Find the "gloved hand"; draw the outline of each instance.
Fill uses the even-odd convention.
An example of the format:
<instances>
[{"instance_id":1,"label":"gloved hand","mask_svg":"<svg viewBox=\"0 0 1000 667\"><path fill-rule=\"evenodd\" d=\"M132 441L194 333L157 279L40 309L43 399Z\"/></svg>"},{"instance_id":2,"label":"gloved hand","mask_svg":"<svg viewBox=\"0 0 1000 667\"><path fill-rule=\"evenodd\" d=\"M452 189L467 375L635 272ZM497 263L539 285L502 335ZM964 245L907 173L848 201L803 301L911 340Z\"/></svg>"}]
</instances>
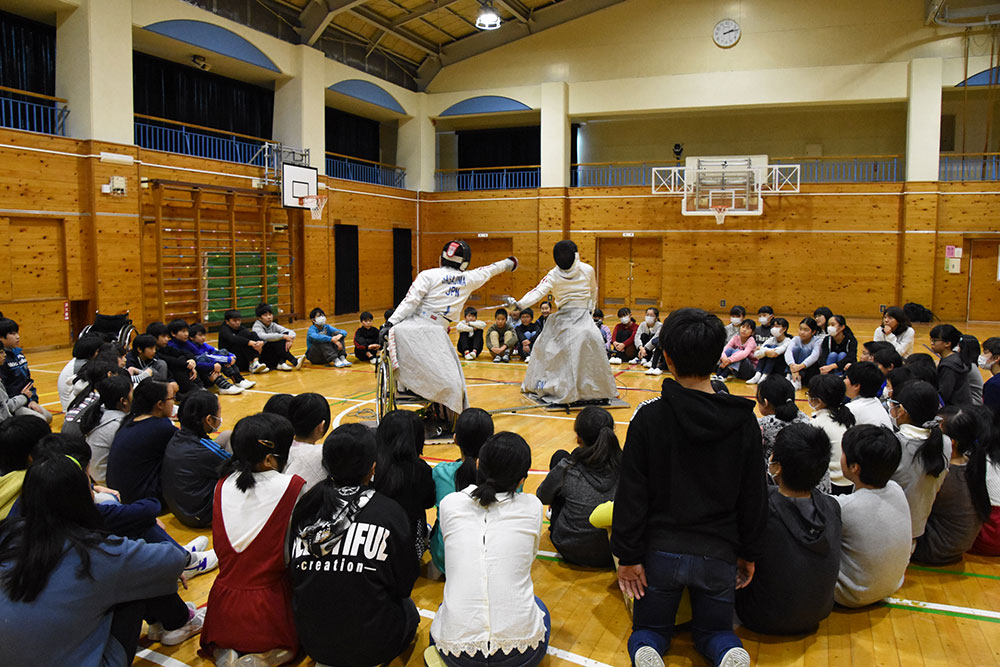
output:
<instances>
[{"instance_id":1,"label":"gloved hand","mask_svg":"<svg viewBox=\"0 0 1000 667\"><path fill-rule=\"evenodd\" d=\"M507 296L504 301L505 305L508 310L519 309L518 303L516 299L511 296Z\"/></svg>"},{"instance_id":2,"label":"gloved hand","mask_svg":"<svg viewBox=\"0 0 1000 667\"><path fill-rule=\"evenodd\" d=\"M379 329L378 339L378 343L381 348L385 348L387 339L389 332L393 325L389 322L387 322Z\"/></svg>"},{"instance_id":3,"label":"gloved hand","mask_svg":"<svg viewBox=\"0 0 1000 667\"><path fill-rule=\"evenodd\" d=\"M507 259L511 260L514 264L514 266L511 270L511 272L517 271L516 270L518 265L518 261L516 257L514 256L509 256Z\"/></svg>"}]
</instances>

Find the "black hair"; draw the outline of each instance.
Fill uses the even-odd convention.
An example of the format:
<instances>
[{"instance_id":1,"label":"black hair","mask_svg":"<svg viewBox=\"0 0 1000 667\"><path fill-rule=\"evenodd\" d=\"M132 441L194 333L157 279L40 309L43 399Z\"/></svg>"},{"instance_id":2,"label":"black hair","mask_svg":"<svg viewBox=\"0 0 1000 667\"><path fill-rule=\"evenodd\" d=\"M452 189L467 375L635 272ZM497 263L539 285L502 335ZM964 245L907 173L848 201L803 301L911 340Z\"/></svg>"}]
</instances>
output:
<instances>
[{"instance_id":1,"label":"black hair","mask_svg":"<svg viewBox=\"0 0 1000 667\"><path fill-rule=\"evenodd\" d=\"M74 397L67 407L67 413L83 404L97 389L97 385L106 378L123 374L127 376L127 372L118 365L117 356L113 362L99 354L96 358L86 363L78 375L74 378L74 382L83 381L87 383L84 389ZM74 421L78 421L83 414L78 414ZM96 408L93 402L87 409Z\"/></svg>"},{"instance_id":2,"label":"black hair","mask_svg":"<svg viewBox=\"0 0 1000 667\"><path fill-rule=\"evenodd\" d=\"M893 345L886 341L868 341L862 344L862 347L866 349L871 356L874 356L879 351L887 349L895 349Z\"/></svg>"},{"instance_id":3,"label":"black hair","mask_svg":"<svg viewBox=\"0 0 1000 667\"><path fill-rule=\"evenodd\" d=\"M667 317L660 330L659 339L661 350L670 358L679 377L699 377L712 375L727 341L725 328L720 320L714 315L703 310L695 308L683 308L674 311Z\"/></svg>"},{"instance_id":4,"label":"black hair","mask_svg":"<svg viewBox=\"0 0 1000 667\"><path fill-rule=\"evenodd\" d=\"M774 317L771 321L771 326L778 326L784 328L787 335L787 333L789 324L788 320L782 317Z\"/></svg>"},{"instance_id":5,"label":"black hair","mask_svg":"<svg viewBox=\"0 0 1000 667\"><path fill-rule=\"evenodd\" d=\"M561 240L554 245L553 252L553 257L555 262L558 267L564 270L568 270L572 266L578 251L577 245L573 241L567 240Z\"/></svg>"},{"instance_id":6,"label":"black hair","mask_svg":"<svg viewBox=\"0 0 1000 667\"><path fill-rule=\"evenodd\" d=\"M168 335L169 333L167 325L159 321L154 321L147 326L145 333L154 337L157 338L164 335Z\"/></svg>"},{"instance_id":7,"label":"black hair","mask_svg":"<svg viewBox=\"0 0 1000 667\"><path fill-rule=\"evenodd\" d=\"M323 465L333 481L335 487L352 486L361 486L368 482L368 476L376 460L377 450L376 437L373 429L358 423L340 425L327 436L322 447Z\"/></svg>"},{"instance_id":8,"label":"black hair","mask_svg":"<svg viewBox=\"0 0 1000 667\"><path fill-rule=\"evenodd\" d=\"M989 337L982 344L982 348L994 356L1000 356L1000 337Z\"/></svg>"},{"instance_id":9,"label":"black hair","mask_svg":"<svg viewBox=\"0 0 1000 667\"><path fill-rule=\"evenodd\" d=\"M805 423L793 423L784 428L776 435L771 459L775 462L781 464L781 483L789 489L800 492L808 492L821 482L829 466L832 446L829 436L821 429Z\"/></svg>"},{"instance_id":10,"label":"black hair","mask_svg":"<svg viewBox=\"0 0 1000 667\"><path fill-rule=\"evenodd\" d=\"M521 310L520 313L521 316L527 314L533 318L534 316L534 311L529 307L528 307Z\"/></svg>"},{"instance_id":11,"label":"black hair","mask_svg":"<svg viewBox=\"0 0 1000 667\"><path fill-rule=\"evenodd\" d=\"M4 338L12 333L15 333L19 332L19 326L15 320L8 318L2 318L0 321L0 338Z\"/></svg>"},{"instance_id":12,"label":"black hair","mask_svg":"<svg viewBox=\"0 0 1000 667\"><path fill-rule=\"evenodd\" d=\"M273 311L270 305L266 303L259 303L255 308L255 316L259 318L264 314L271 313L273 314Z\"/></svg>"},{"instance_id":13,"label":"black hair","mask_svg":"<svg viewBox=\"0 0 1000 667\"><path fill-rule=\"evenodd\" d=\"M938 378L936 365L932 356L925 353L915 353L908 356L904 361L904 367L909 368L914 379L927 382L936 388L938 387Z\"/></svg>"},{"instance_id":14,"label":"black hair","mask_svg":"<svg viewBox=\"0 0 1000 667\"><path fill-rule=\"evenodd\" d=\"M618 308L617 314L618 318L623 317L627 315L631 315L631 310L627 307L623 307L619 309Z\"/></svg>"},{"instance_id":15,"label":"black hair","mask_svg":"<svg viewBox=\"0 0 1000 667\"><path fill-rule=\"evenodd\" d=\"M273 395L268 399L262 409L262 412L289 418L289 407L292 399L294 398L292 394L282 393Z\"/></svg>"},{"instance_id":16,"label":"black hair","mask_svg":"<svg viewBox=\"0 0 1000 667\"><path fill-rule=\"evenodd\" d=\"M773 315L775 310L770 306L764 305L759 308L757 312L759 316L759 314L764 314Z\"/></svg>"},{"instance_id":17,"label":"black hair","mask_svg":"<svg viewBox=\"0 0 1000 667\"><path fill-rule=\"evenodd\" d=\"M823 316L827 322L828 322L831 317L834 317L834 313L830 308L823 306L815 308L812 314L813 319L819 316Z\"/></svg>"},{"instance_id":18,"label":"black hair","mask_svg":"<svg viewBox=\"0 0 1000 667\"><path fill-rule=\"evenodd\" d=\"M910 423L914 426L930 429L930 434L918 448L914 458L920 460L926 474L937 477L947 469L943 454L943 435L938 423L935 419L939 404L939 399L936 389L928 383L921 381L907 383L898 393L894 387L893 400L899 402L909 415Z\"/></svg>"},{"instance_id":19,"label":"black hair","mask_svg":"<svg viewBox=\"0 0 1000 667\"><path fill-rule=\"evenodd\" d=\"M858 464L860 468L858 477L862 483L877 488L884 488L898 467L902 456L902 449L899 441L888 427L868 424L861 424L848 429L842 437L842 452L848 466Z\"/></svg>"},{"instance_id":20,"label":"black hair","mask_svg":"<svg viewBox=\"0 0 1000 667\"><path fill-rule=\"evenodd\" d=\"M468 408L459 415L455 428L455 442L459 447L462 454L463 460L455 475L455 490L460 491L472 484L476 484L476 463L482 446L488 438L494 434L494 423L489 413L480 408Z\"/></svg>"},{"instance_id":21,"label":"black hair","mask_svg":"<svg viewBox=\"0 0 1000 667\"><path fill-rule=\"evenodd\" d=\"M49 458L68 456L78 463L85 472L88 468L92 459L92 451L84 439L67 435L62 433L51 433L38 441L32 451L33 461Z\"/></svg>"},{"instance_id":22,"label":"black hair","mask_svg":"<svg viewBox=\"0 0 1000 667\"><path fill-rule=\"evenodd\" d=\"M233 454L222 467L222 475L237 474L236 485L239 490L244 493L255 486L254 468L272 454L279 463L279 470L283 469L286 464L293 437L293 430L289 421L282 416L266 413L259 413L245 417L237 422L232 432L231 442Z\"/></svg>"},{"instance_id":23,"label":"black hair","mask_svg":"<svg viewBox=\"0 0 1000 667\"><path fill-rule=\"evenodd\" d=\"M835 314L827 318L828 326L831 319L836 320L839 324L845 328L844 334L851 332L847 324L846 317L839 314Z\"/></svg>"},{"instance_id":24,"label":"black hair","mask_svg":"<svg viewBox=\"0 0 1000 667\"><path fill-rule=\"evenodd\" d=\"M310 311L309 316L309 320L314 320L317 316L321 315L325 316L325 312L319 307L315 307Z\"/></svg>"},{"instance_id":25,"label":"black hair","mask_svg":"<svg viewBox=\"0 0 1000 667\"><path fill-rule=\"evenodd\" d=\"M789 380L778 374L772 374L757 385L756 396L758 401L762 404L766 401L775 411L775 415L780 421L791 422L798 414L799 410L795 403L795 389Z\"/></svg>"},{"instance_id":26,"label":"black hair","mask_svg":"<svg viewBox=\"0 0 1000 667\"><path fill-rule=\"evenodd\" d=\"M144 349L155 348L157 343L156 337L149 334L140 334L133 340L132 347L137 353Z\"/></svg>"},{"instance_id":27,"label":"black hair","mask_svg":"<svg viewBox=\"0 0 1000 667\"><path fill-rule=\"evenodd\" d=\"M586 406L577 416L574 423L574 431L583 444L571 454L573 461L590 469L600 471L617 471L622 455L620 444L614 430L614 421L610 412L598 406Z\"/></svg>"},{"instance_id":28,"label":"black hair","mask_svg":"<svg viewBox=\"0 0 1000 667\"><path fill-rule=\"evenodd\" d=\"M846 399L846 387L840 378L832 374L819 374L811 378L808 385L808 391L809 397L821 401L830 412L834 421L846 428L854 427L856 420L854 414L847 406Z\"/></svg>"},{"instance_id":29,"label":"black hair","mask_svg":"<svg viewBox=\"0 0 1000 667\"><path fill-rule=\"evenodd\" d=\"M811 317L805 317L800 321L800 325L804 324L812 331L814 335L821 332L817 322Z\"/></svg>"},{"instance_id":30,"label":"black hair","mask_svg":"<svg viewBox=\"0 0 1000 667\"><path fill-rule=\"evenodd\" d=\"M171 321L168 326L168 334L172 337L176 336L177 333L184 330L189 330L189 324L183 319L178 318Z\"/></svg>"},{"instance_id":31,"label":"black hair","mask_svg":"<svg viewBox=\"0 0 1000 667\"><path fill-rule=\"evenodd\" d=\"M496 502L498 493L514 492L528 473L531 462L531 450L526 441L519 435L512 432L504 431L495 434L488 439L481 448L478 462L477 479L478 486L470 494L485 508Z\"/></svg>"},{"instance_id":32,"label":"black hair","mask_svg":"<svg viewBox=\"0 0 1000 667\"><path fill-rule=\"evenodd\" d=\"M895 348L891 346L887 349L882 349L873 354L874 363L884 368L889 369L901 368L903 364L903 360L901 356Z\"/></svg>"},{"instance_id":33,"label":"black hair","mask_svg":"<svg viewBox=\"0 0 1000 667\"><path fill-rule=\"evenodd\" d=\"M367 311L363 311L360 315L359 320L363 322L365 320L373 320L373 316L371 312Z\"/></svg>"},{"instance_id":34,"label":"black hair","mask_svg":"<svg viewBox=\"0 0 1000 667\"><path fill-rule=\"evenodd\" d=\"M189 326L189 333L192 338L199 334L203 334L207 335L207 330L205 326L201 323L195 323Z\"/></svg>"},{"instance_id":35,"label":"black hair","mask_svg":"<svg viewBox=\"0 0 1000 667\"><path fill-rule=\"evenodd\" d=\"M119 409L122 400L127 398L132 389L132 381L128 376L121 374L115 374L101 379L93 386L101 399L88 406L79 416L77 422L81 433L86 435L99 425L101 416L105 410Z\"/></svg>"},{"instance_id":36,"label":"black hair","mask_svg":"<svg viewBox=\"0 0 1000 667\"><path fill-rule=\"evenodd\" d=\"M737 316L742 318L746 316L746 309L742 306L738 305L734 305L729 312L730 316Z\"/></svg>"},{"instance_id":37,"label":"black hair","mask_svg":"<svg viewBox=\"0 0 1000 667\"><path fill-rule=\"evenodd\" d=\"M116 342L110 343L110 342L102 345L97 354L91 362L104 361L120 369L120 360L126 356L127 352L124 347L120 343Z\"/></svg>"},{"instance_id":38,"label":"black hair","mask_svg":"<svg viewBox=\"0 0 1000 667\"><path fill-rule=\"evenodd\" d=\"M894 334L898 336L904 333L909 328L911 328L911 322L904 309L897 306L892 306L884 310L883 317L890 317L896 320L898 325L892 332Z\"/></svg>"},{"instance_id":39,"label":"black hair","mask_svg":"<svg viewBox=\"0 0 1000 667\"><path fill-rule=\"evenodd\" d=\"M952 350L960 345L963 334L957 328L950 324L940 324L932 328L929 335L933 339L937 339L949 344Z\"/></svg>"},{"instance_id":40,"label":"black hair","mask_svg":"<svg viewBox=\"0 0 1000 667\"><path fill-rule=\"evenodd\" d=\"M745 326L750 327L751 331L755 330L757 325L753 320L749 318L742 320L739 326L741 328Z\"/></svg>"},{"instance_id":41,"label":"black hair","mask_svg":"<svg viewBox=\"0 0 1000 667\"><path fill-rule=\"evenodd\" d=\"M188 393L179 409L179 422L183 428L195 434L201 439L209 436L204 427L204 419L210 415L216 415L219 411L219 401L217 396L211 392L201 389Z\"/></svg>"},{"instance_id":42,"label":"black hair","mask_svg":"<svg viewBox=\"0 0 1000 667\"><path fill-rule=\"evenodd\" d=\"M600 319L603 320L604 316L603 310L599 309L594 309L592 313L592 317L596 319Z\"/></svg>"},{"instance_id":43,"label":"black hair","mask_svg":"<svg viewBox=\"0 0 1000 667\"><path fill-rule=\"evenodd\" d=\"M0 576L3 590L10 601L31 603L45 590L53 571L65 556L67 545L75 551L81 562L75 573L77 578L90 578L91 550L106 542L116 544L121 540L106 536L102 519L92 499L87 475L79 464L65 455L40 460L31 465L25 475L20 497L20 518L0 523L0 561L10 565Z\"/></svg>"},{"instance_id":44,"label":"black hair","mask_svg":"<svg viewBox=\"0 0 1000 667\"><path fill-rule=\"evenodd\" d=\"M288 407L288 418L292 425L296 437L301 438L310 436L320 424L325 422L324 432L321 436L325 433L330 424L330 408L327 399L317 393L310 393L298 394L290 400Z\"/></svg>"},{"instance_id":45,"label":"black hair","mask_svg":"<svg viewBox=\"0 0 1000 667\"><path fill-rule=\"evenodd\" d=\"M980 521L984 522L988 521L992 507L986 484L987 467L989 463L986 442L990 433L992 414L989 408L981 406L947 406L938 413L942 418L941 431L951 439L953 450L968 458L965 476L973 506Z\"/></svg>"},{"instance_id":46,"label":"black hair","mask_svg":"<svg viewBox=\"0 0 1000 667\"><path fill-rule=\"evenodd\" d=\"M468 306L464 309L463 313L463 317L470 315L477 315L478 313L477 309L471 306Z\"/></svg>"},{"instance_id":47,"label":"black hair","mask_svg":"<svg viewBox=\"0 0 1000 667\"><path fill-rule=\"evenodd\" d=\"M859 396L867 398L872 398L876 397L883 384L885 377L874 362L857 362L850 365L845 374L850 381L852 385L859 386Z\"/></svg>"},{"instance_id":48,"label":"black hair","mask_svg":"<svg viewBox=\"0 0 1000 667\"><path fill-rule=\"evenodd\" d=\"M647 308L645 312L653 311L656 318L658 319L660 314L660 312L658 308L654 306L651 306Z\"/></svg>"},{"instance_id":49,"label":"black hair","mask_svg":"<svg viewBox=\"0 0 1000 667\"><path fill-rule=\"evenodd\" d=\"M158 402L165 401L169 394L169 388L167 383L157 381L151 378L147 378L136 385L133 391L133 398L130 411L122 421L121 429L132 423L136 417L146 414L150 414Z\"/></svg>"},{"instance_id":50,"label":"black hair","mask_svg":"<svg viewBox=\"0 0 1000 667\"><path fill-rule=\"evenodd\" d=\"M52 432L48 422L32 415L15 415L0 423L0 476L13 471L26 469L28 465L28 459L36 443L44 437Z\"/></svg>"},{"instance_id":51,"label":"black hair","mask_svg":"<svg viewBox=\"0 0 1000 667\"><path fill-rule=\"evenodd\" d=\"M93 358L104 342L104 338L99 335L89 333L77 339L74 344L72 353L74 358L84 360L89 360Z\"/></svg>"},{"instance_id":52,"label":"black hair","mask_svg":"<svg viewBox=\"0 0 1000 667\"><path fill-rule=\"evenodd\" d=\"M386 310L385 310L383 314L385 320L388 321L391 317L393 314L395 309L394 308L390 308Z\"/></svg>"},{"instance_id":53,"label":"black hair","mask_svg":"<svg viewBox=\"0 0 1000 667\"><path fill-rule=\"evenodd\" d=\"M376 473L374 484L376 490L393 498L400 494L406 485L412 482L411 477L412 463L418 461L423 449L425 436L423 423L414 412L405 410L394 410L384 416L378 426L376 433L377 452L376 457Z\"/></svg>"},{"instance_id":54,"label":"black hair","mask_svg":"<svg viewBox=\"0 0 1000 667\"><path fill-rule=\"evenodd\" d=\"M886 376L886 380L887 384L891 384L893 393L895 393L908 383L914 380L911 367L905 365L892 369Z\"/></svg>"},{"instance_id":55,"label":"black hair","mask_svg":"<svg viewBox=\"0 0 1000 667\"><path fill-rule=\"evenodd\" d=\"M496 309L494 317L498 317L498 316L502 315L506 318L508 317L508 313L506 309L502 308L497 308L499 309Z\"/></svg>"},{"instance_id":56,"label":"black hair","mask_svg":"<svg viewBox=\"0 0 1000 667\"><path fill-rule=\"evenodd\" d=\"M242 320L242 316L239 310L231 309L230 310L226 310L223 316L223 320L233 320L237 319Z\"/></svg>"},{"instance_id":57,"label":"black hair","mask_svg":"<svg viewBox=\"0 0 1000 667\"><path fill-rule=\"evenodd\" d=\"M981 347L979 341L975 336L968 334L963 334L960 345L959 357L968 368L977 368L978 362L978 358L981 353Z\"/></svg>"}]
</instances>

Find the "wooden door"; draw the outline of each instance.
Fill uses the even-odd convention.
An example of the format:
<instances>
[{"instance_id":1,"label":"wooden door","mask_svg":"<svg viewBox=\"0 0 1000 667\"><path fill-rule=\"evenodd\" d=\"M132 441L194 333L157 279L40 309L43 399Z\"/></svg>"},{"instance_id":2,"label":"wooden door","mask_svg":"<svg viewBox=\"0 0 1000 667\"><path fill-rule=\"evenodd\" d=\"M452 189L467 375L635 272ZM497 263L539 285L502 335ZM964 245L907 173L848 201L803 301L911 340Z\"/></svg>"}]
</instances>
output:
<instances>
[{"instance_id":1,"label":"wooden door","mask_svg":"<svg viewBox=\"0 0 1000 667\"><path fill-rule=\"evenodd\" d=\"M614 316L618 309L624 306L640 313L650 306L659 306L661 300L662 244L660 238L600 238L598 248L598 262L599 304L606 316Z\"/></svg>"},{"instance_id":2,"label":"wooden door","mask_svg":"<svg viewBox=\"0 0 1000 667\"><path fill-rule=\"evenodd\" d=\"M641 316L648 307L660 307L662 290L662 242L660 238L632 238L632 266L631 297L629 305L635 315L636 321L641 321Z\"/></svg>"},{"instance_id":3,"label":"wooden door","mask_svg":"<svg viewBox=\"0 0 1000 667\"><path fill-rule=\"evenodd\" d=\"M1000 241L992 240L972 240L969 261L969 298L968 321L1000 322Z\"/></svg>"},{"instance_id":4,"label":"wooden door","mask_svg":"<svg viewBox=\"0 0 1000 667\"><path fill-rule=\"evenodd\" d=\"M472 257L469 268L479 267L499 261L513 255L513 241L511 237L505 238L481 238L471 239L467 241L472 252ZM520 294L512 294L513 286L513 275L509 272L505 272L493 278L484 286L472 294L466 305L478 308L496 306L502 303L505 297L509 295L519 299Z\"/></svg>"}]
</instances>

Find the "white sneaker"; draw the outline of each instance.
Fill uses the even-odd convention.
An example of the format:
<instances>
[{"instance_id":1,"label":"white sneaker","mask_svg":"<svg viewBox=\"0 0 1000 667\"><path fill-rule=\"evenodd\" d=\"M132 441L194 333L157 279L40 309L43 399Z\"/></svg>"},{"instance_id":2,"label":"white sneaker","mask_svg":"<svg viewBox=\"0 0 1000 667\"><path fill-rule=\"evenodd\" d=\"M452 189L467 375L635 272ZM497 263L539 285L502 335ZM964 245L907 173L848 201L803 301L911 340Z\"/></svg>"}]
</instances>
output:
<instances>
[{"instance_id":1,"label":"white sneaker","mask_svg":"<svg viewBox=\"0 0 1000 667\"><path fill-rule=\"evenodd\" d=\"M218 387L218 393L224 395L235 395L242 394L244 390L241 386L230 384L227 387Z\"/></svg>"},{"instance_id":2,"label":"white sneaker","mask_svg":"<svg viewBox=\"0 0 1000 667\"><path fill-rule=\"evenodd\" d=\"M798 391L802 388L801 382L802 381L793 379L791 382L792 385L795 390Z\"/></svg>"},{"instance_id":3,"label":"white sneaker","mask_svg":"<svg viewBox=\"0 0 1000 667\"><path fill-rule=\"evenodd\" d=\"M651 368L652 364L651 365L651 360L647 359L641 362L643 366L647 368Z\"/></svg>"},{"instance_id":4,"label":"white sneaker","mask_svg":"<svg viewBox=\"0 0 1000 667\"><path fill-rule=\"evenodd\" d=\"M263 373L269 372L271 370L267 366L261 363L256 359L251 361L249 368L250 373L254 374Z\"/></svg>"},{"instance_id":5,"label":"white sneaker","mask_svg":"<svg viewBox=\"0 0 1000 667\"><path fill-rule=\"evenodd\" d=\"M341 357L340 359L342 367L349 367L353 365L353 363L345 357Z\"/></svg>"},{"instance_id":6,"label":"white sneaker","mask_svg":"<svg viewBox=\"0 0 1000 667\"><path fill-rule=\"evenodd\" d=\"M287 649L273 649L265 653L252 653L243 655L235 664L236 667L276 667L287 663L292 660L295 656L293 652Z\"/></svg>"},{"instance_id":7,"label":"white sneaker","mask_svg":"<svg viewBox=\"0 0 1000 667\"><path fill-rule=\"evenodd\" d=\"M213 570L218 567L218 558L214 550L208 550L206 551L200 551L192 552L191 563L182 571L186 578L189 579Z\"/></svg>"},{"instance_id":8,"label":"white sneaker","mask_svg":"<svg viewBox=\"0 0 1000 667\"><path fill-rule=\"evenodd\" d=\"M160 643L164 645L171 646L177 645L185 641L189 638L200 633L204 622L206 608L196 609L188 622L180 628L170 631L165 631L160 639ZM192 603L187 603L189 607L193 607Z\"/></svg>"},{"instance_id":9,"label":"white sneaker","mask_svg":"<svg viewBox=\"0 0 1000 667\"><path fill-rule=\"evenodd\" d=\"M184 549L191 552L199 552L206 551L209 546L209 538L206 536L199 536L194 539L185 545L184 544Z\"/></svg>"},{"instance_id":10,"label":"white sneaker","mask_svg":"<svg viewBox=\"0 0 1000 667\"><path fill-rule=\"evenodd\" d=\"M651 368L645 372L645 375L657 376L661 375L663 371L659 368L658 367L654 368Z\"/></svg>"},{"instance_id":11,"label":"white sneaker","mask_svg":"<svg viewBox=\"0 0 1000 667\"><path fill-rule=\"evenodd\" d=\"M329 362L331 363L333 367L340 368L342 367L342 364L340 358L336 358L333 362Z\"/></svg>"},{"instance_id":12,"label":"white sneaker","mask_svg":"<svg viewBox=\"0 0 1000 667\"><path fill-rule=\"evenodd\" d=\"M635 667L664 667L664 662L656 649L650 646L642 646L637 651L633 659Z\"/></svg>"},{"instance_id":13,"label":"white sneaker","mask_svg":"<svg viewBox=\"0 0 1000 667\"><path fill-rule=\"evenodd\" d=\"M378 358L374 357L369 360L369 362L372 366L373 365L377 364L377 359ZM474 357L469 357L469 359L472 359Z\"/></svg>"},{"instance_id":14,"label":"white sneaker","mask_svg":"<svg viewBox=\"0 0 1000 667\"><path fill-rule=\"evenodd\" d=\"M161 623L157 622L153 623L149 623L147 627L147 637L150 642L159 642L162 638L165 631ZM186 603L190 609L191 603Z\"/></svg>"},{"instance_id":15,"label":"white sneaker","mask_svg":"<svg viewBox=\"0 0 1000 667\"><path fill-rule=\"evenodd\" d=\"M303 364L306 359L305 355L301 355L303 356L298 357L295 364L294 369L298 370L302 368Z\"/></svg>"},{"instance_id":16,"label":"white sneaker","mask_svg":"<svg viewBox=\"0 0 1000 667\"><path fill-rule=\"evenodd\" d=\"M758 372L751 378L746 381L746 384L751 385L755 385L759 383L763 378L762 374Z\"/></svg>"},{"instance_id":17,"label":"white sneaker","mask_svg":"<svg viewBox=\"0 0 1000 667\"><path fill-rule=\"evenodd\" d=\"M524 358L524 362L527 363L530 361L530 356L525 356Z\"/></svg>"},{"instance_id":18,"label":"white sneaker","mask_svg":"<svg viewBox=\"0 0 1000 667\"><path fill-rule=\"evenodd\" d=\"M216 649L213 653L213 660L216 667L237 667L239 658L239 653L233 649Z\"/></svg>"},{"instance_id":19,"label":"white sneaker","mask_svg":"<svg viewBox=\"0 0 1000 667\"><path fill-rule=\"evenodd\" d=\"M283 362L276 367L276 369L280 371L289 372L294 370L294 368L286 363Z\"/></svg>"},{"instance_id":20,"label":"white sneaker","mask_svg":"<svg viewBox=\"0 0 1000 667\"><path fill-rule=\"evenodd\" d=\"M640 361L638 357L636 357L627 362L630 364L636 364L640 363Z\"/></svg>"},{"instance_id":21,"label":"white sneaker","mask_svg":"<svg viewBox=\"0 0 1000 667\"><path fill-rule=\"evenodd\" d=\"M612 356L609 360L609 363L614 364L621 364L622 362L621 358Z\"/></svg>"},{"instance_id":22,"label":"white sneaker","mask_svg":"<svg viewBox=\"0 0 1000 667\"><path fill-rule=\"evenodd\" d=\"M256 382L248 379L244 379L236 386L238 386L244 389L249 389L255 386Z\"/></svg>"},{"instance_id":23,"label":"white sneaker","mask_svg":"<svg viewBox=\"0 0 1000 667\"><path fill-rule=\"evenodd\" d=\"M726 652L719 663L719 667L749 667L751 664L750 657L747 651L741 647L734 647ZM639 665L638 660L635 664Z\"/></svg>"}]
</instances>

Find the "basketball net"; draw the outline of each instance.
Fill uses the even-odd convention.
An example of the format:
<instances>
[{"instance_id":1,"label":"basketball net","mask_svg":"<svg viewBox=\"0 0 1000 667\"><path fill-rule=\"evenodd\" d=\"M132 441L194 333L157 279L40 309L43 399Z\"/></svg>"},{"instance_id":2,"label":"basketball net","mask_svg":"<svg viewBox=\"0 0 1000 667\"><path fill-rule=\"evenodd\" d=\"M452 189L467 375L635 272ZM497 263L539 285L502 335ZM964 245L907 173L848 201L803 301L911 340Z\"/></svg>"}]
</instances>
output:
<instances>
[{"instance_id":1,"label":"basketball net","mask_svg":"<svg viewBox=\"0 0 1000 667\"><path fill-rule=\"evenodd\" d=\"M727 205L715 205L711 207L714 214L717 224L722 225L726 216L726 214L730 207Z\"/></svg>"},{"instance_id":2,"label":"basketball net","mask_svg":"<svg viewBox=\"0 0 1000 667\"><path fill-rule=\"evenodd\" d=\"M317 195L313 196L298 197L298 200L300 205L309 207L312 220L318 220L322 219L322 211L329 197L325 195Z\"/></svg>"}]
</instances>

